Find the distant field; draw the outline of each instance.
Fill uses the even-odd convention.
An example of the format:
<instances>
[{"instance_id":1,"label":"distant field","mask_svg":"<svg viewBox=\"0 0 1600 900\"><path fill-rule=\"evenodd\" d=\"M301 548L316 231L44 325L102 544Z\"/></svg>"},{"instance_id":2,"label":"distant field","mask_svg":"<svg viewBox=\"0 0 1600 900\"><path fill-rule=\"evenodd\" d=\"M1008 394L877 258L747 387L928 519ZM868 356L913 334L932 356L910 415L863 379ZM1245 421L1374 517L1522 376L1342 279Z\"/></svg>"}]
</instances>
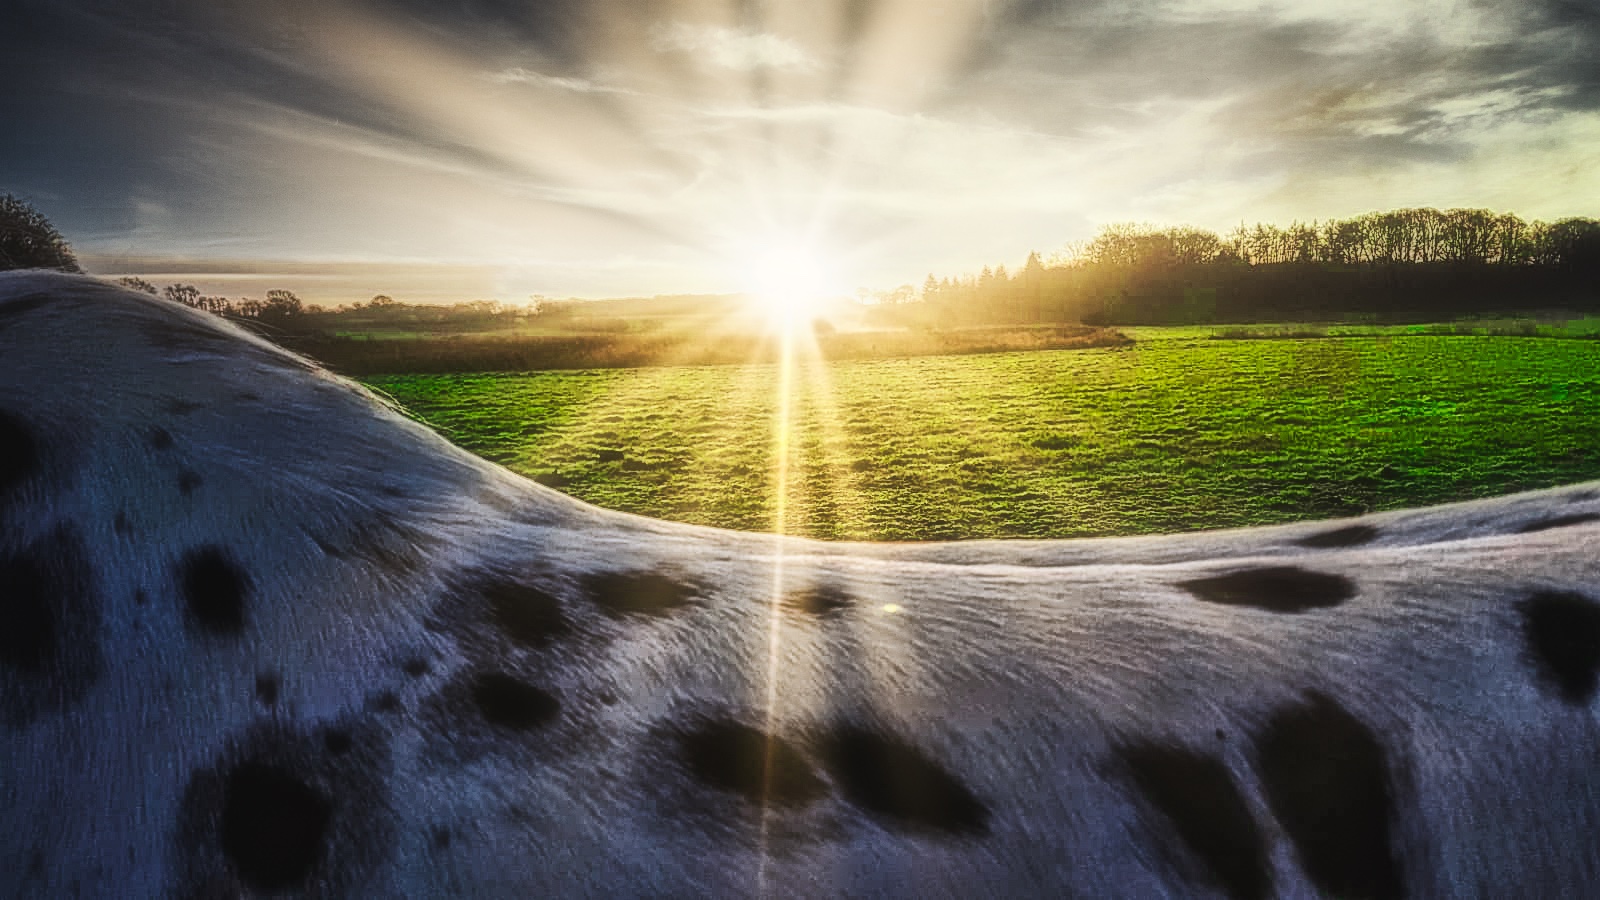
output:
<instances>
[{"instance_id":1,"label":"distant field","mask_svg":"<svg viewBox=\"0 0 1600 900\"><path fill-rule=\"evenodd\" d=\"M1285 323L1170 326L1119 326L1117 330L1137 340L1166 340L1188 338L1232 339L1310 337L1388 337L1428 335L1540 337L1589 339L1600 339L1600 317L1554 318L1509 317L1505 318L1471 318L1445 323L1397 324L1327 323Z\"/></svg>"},{"instance_id":2,"label":"distant field","mask_svg":"<svg viewBox=\"0 0 1600 900\"><path fill-rule=\"evenodd\" d=\"M774 335L748 331L679 328L675 329L557 334L520 333L436 335L419 332L371 332L330 337L303 335L280 341L340 372L354 376L399 372L447 374L477 372L601 368L628 368L657 365L725 365L776 361L780 344ZM821 331L809 337L822 355L833 360L1116 346L1130 342L1117 330L1072 324L1048 325L977 327L942 331L908 330Z\"/></svg>"},{"instance_id":3,"label":"distant field","mask_svg":"<svg viewBox=\"0 0 1600 900\"><path fill-rule=\"evenodd\" d=\"M788 531L831 539L915 539L1122 534L1260 524L1434 503L1600 477L1600 342L1491 336L1400 335L1338 339L1218 340L1208 331L1138 329L1139 344L1124 348L834 362L802 371L795 383ZM772 366L723 366L448 376L403 375L365 379L470 450L601 506L671 519L751 530L772 530L777 373Z\"/></svg>"}]
</instances>

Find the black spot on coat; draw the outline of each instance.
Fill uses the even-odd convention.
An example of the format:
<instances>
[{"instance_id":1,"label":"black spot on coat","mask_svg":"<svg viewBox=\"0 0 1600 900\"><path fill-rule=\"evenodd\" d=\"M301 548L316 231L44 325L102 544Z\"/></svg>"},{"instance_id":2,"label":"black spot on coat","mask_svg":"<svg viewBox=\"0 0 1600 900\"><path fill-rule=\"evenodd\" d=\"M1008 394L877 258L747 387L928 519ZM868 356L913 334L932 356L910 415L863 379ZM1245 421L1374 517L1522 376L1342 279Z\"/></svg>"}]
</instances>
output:
<instances>
[{"instance_id":1,"label":"black spot on coat","mask_svg":"<svg viewBox=\"0 0 1600 900\"><path fill-rule=\"evenodd\" d=\"M1368 524L1355 524L1306 536L1295 542L1301 546L1324 549L1331 548L1344 548L1364 545L1376 539L1379 533L1379 528Z\"/></svg>"},{"instance_id":2,"label":"black spot on coat","mask_svg":"<svg viewBox=\"0 0 1600 900\"><path fill-rule=\"evenodd\" d=\"M559 600L551 594L537 587L510 580L480 580L475 586L488 603L490 613L501 631L513 642L532 648L542 648L570 633L571 625Z\"/></svg>"},{"instance_id":3,"label":"black spot on coat","mask_svg":"<svg viewBox=\"0 0 1600 900\"><path fill-rule=\"evenodd\" d=\"M895 736L848 723L834 728L817 741L815 749L827 772L833 777L846 799L891 829L953 835L980 835L986 833L989 811L964 783L919 749Z\"/></svg>"},{"instance_id":4,"label":"black spot on coat","mask_svg":"<svg viewBox=\"0 0 1600 900\"><path fill-rule=\"evenodd\" d=\"M1570 592L1542 591L1529 596L1519 606L1523 621L1523 631L1528 653L1540 677L1567 702L1576 705L1587 705L1595 693L1600 672L1600 604L1578 593Z\"/></svg>"},{"instance_id":5,"label":"black spot on coat","mask_svg":"<svg viewBox=\"0 0 1600 900\"><path fill-rule=\"evenodd\" d=\"M1552 529L1577 525L1600 520L1600 513L1587 512L1589 513L1578 513L1547 518L1526 523L1517 529L1517 533L1530 533Z\"/></svg>"},{"instance_id":6,"label":"black spot on coat","mask_svg":"<svg viewBox=\"0 0 1600 900\"><path fill-rule=\"evenodd\" d=\"M255 683L255 698L264 705L269 707L275 705L279 697L281 681L275 673L264 672L257 675Z\"/></svg>"},{"instance_id":7,"label":"black spot on coat","mask_svg":"<svg viewBox=\"0 0 1600 900\"><path fill-rule=\"evenodd\" d=\"M203 478L195 471L188 469L184 469L179 472L177 480L177 485L181 494L186 497L191 496L203 483Z\"/></svg>"},{"instance_id":8,"label":"black spot on coat","mask_svg":"<svg viewBox=\"0 0 1600 900\"><path fill-rule=\"evenodd\" d=\"M582 583L586 596L606 614L615 618L638 615L664 615L690 604L696 592L692 586L662 574L643 572L596 572L586 576Z\"/></svg>"},{"instance_id":9,"label":"black spot on coat","mask_svg":"<svg viewBox=\"0 0 1600 900\"><path fill-rule=\"evenodd\" d=\"M809 804L825 793L825 786L806 759L792 745L780 738L735 721L717 720L700 722L691 729L678 735L679 750L690 772L702 782L720 790L735 794L754 804L793 808Z\"/></svg>"},{"instance_id":10,"label":"black spot on coat","mask_svg":"<svg viewBox=\"0 0 1600 900\"><path fill-rule=\"evenodd\" d=\"M188 552L179 564L178 573L179 588L191 623L207 633L235 637L243 632L252 585L249 577L222 547L215 545L205 545Z\"/></svg>"},{"instance_id":11,"label":"black spot on coat","mask_svg":"<svg viewBox=\"0 0 1600 900\"><path fill-rule=\"evenodd\" d=\"M822 584L789 592L782 598L782 607L786 610L794 613L826 619L836 617L853 606L853 598L841 587L829 584Z\"/></svg>"},{"instance_id":12,"label":"black spot on coat","mask_svg":"<svg viewBox=\"0 0 1600 900\"><path fill-rule=\"evenodd\" d=\"M332 810L330 799L293 773L272 765L247 761L235 767L227 777L220 832L222 850L245 884L263 891L274 892L303 886L322 856Z\"/></svg>"},{"instance_id":13,"label":"black spot on coat","mask_svg":"<svg viewBox=\"0 0 1600 900\"><path fill-rule=\"evenodd\" d=\"M369 696L365 702L365 707L368 711L383 714L392 714L403 710L403 705L397 693L386 689Z\"/></svg>"},{"instance_id":14,"label":"black spot on coat","mask_svg":"<svg viewBox=\"0 0 1600 900\"><path fill-rule=\"evenodd\" d=\"M4 511L17 488L40 470L41 453L38 441L30 427L13 414L0 409L0 511Z\"/></svg>"},{"instance_id":15,"label":"black spot on coat","mask_svg":"<svg viewBox=\"0 0 1600 900\"><path fill-rule=\"evenodd\" d=\"M30 675L38 675L54 667L64 649L60 618L61 594L82 589L74 582L82 578L76 567L82 562L70 559L62 560L46 546L36 544L20 554L0 560L0 627L0 663Z\"/></svg>"},{"instance_id":16,"label":"black spot on coat","mask_svg":"<svg viewBox=\"0 0 1600 900\"><path fill-rule=\"evenodd\" d=\"M1405 895L1390 836L1393 805L1384 750L1370 729L1331 698L1314 691L1303 702L1276 711L1255 739L1257 767L1269 807L1294 844L1304 871L1325 895L1343 898L1397 898Z\"/></svg>"},{"instance_id":17,"label":"black spot on coat","mask_svg":"<svg viewBox=\"0 0 1600 900\"><path fill-rule=\"evenodd\" d=\"M350 751L353 745L352 735L346 730L336 728L325 731L323 735L323 745L328 754L335 756L342 755Z\"/></svg>"},{"instance_id":18,"label":"black spot on coat","mask_svg":"<svg viewBox=\"0 0 1600 900\"><path fill-rule=\"evenodd\" d=\"M164 451L172 448L175 443L174 438L168 430L160 426L152 426L147 433L147 442L152 449L159 451Z\"/></svg>"},{"instance_id":19,"label":"black spot on coat","mask_svg":"<svg viewBox=\"0 0 1600 900\"><path fill-rule=\"evenodd\" d=\"M472 683L471 696L484 720L494 725L517 731L528 731L550 724L560 713L560 703L555 696L540 688L507 674L495 672L480 674Z\"/></svg>"},{"instance_id":20,"label":"black spot on coat","mask_svg":"<svg viewBox=\"0 0 1600 900\"><path fill-rule=\"evenodd\" d=\"M338 897L371 895L369 880L392 850L395 820L389 802L390 757L385 730L366 721L348 718L331 727L302 731L281 720L263 721L229 742L214 764L194 771L185 789L175 832L174 882L163 895L193 900L216 897L269 896Z\"/></svg>"},{"instance_id":21,"label":"black spot on coat","mask_svg":"<svg viewBox=\"0 0 1600 900\"><path fill-rule=\"evenodd\" d=\"M91 573L88 551L78 530L64 523L18 552L0 556L0 713L7 722L23 725L44 710L59 709L80 699L101 675L104 660L98 633L103 608Z\"/></svg>"},{"instance_id":22,"label":"black spot on coat","mask_svg":"<svg viewBox=\"0 0 1600 900\"><path fill-rule=\"evenodd\" d=\"M1244 799L1226 766L1217 758L1181 748L1143 743L1120 748L1119 755L1140 791L1168 820L1185 846L1203 862L1212 880L1231 897L1246 900L1268 897L1271 889L1270 869L1264 841Z\"/></svg>"},{"instance_id":23,"label":"black spot on coat","mask_svg":"<svg viewBox=\"0 0 1600 900\"><path fill-rule=\"evenodd\" d=\"M1355 585L1343 575L1316 572L1293 566L1272 566L1245 570L1182 582L1178 585L1203 601L1227 605L1246 606L1281 613L1299 613L1311 609L1336 606L1355 595Z\"/></svg>"}]
</instances>

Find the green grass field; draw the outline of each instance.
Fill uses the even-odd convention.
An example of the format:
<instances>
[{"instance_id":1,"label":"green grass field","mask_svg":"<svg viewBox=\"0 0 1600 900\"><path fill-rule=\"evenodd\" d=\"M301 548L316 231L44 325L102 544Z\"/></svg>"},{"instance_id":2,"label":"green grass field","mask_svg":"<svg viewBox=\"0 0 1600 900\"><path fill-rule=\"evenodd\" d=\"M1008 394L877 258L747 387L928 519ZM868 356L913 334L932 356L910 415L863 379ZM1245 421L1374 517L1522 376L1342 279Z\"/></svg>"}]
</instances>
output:
<instances>
[{"instance_id":1,"label":"green grass field","mask_svg":"<svg viewBox=\"0 0 1600 900\"><path fill-rule=\"evenodd\" d=\"M1442 502L1600 477L1600 342L1492 336L1397 335L1297 340L1219 340L1207 335L1143 330L1134 347L839 362L800 369L793 383L786 531L831 539L918 539L1126 534L1283 522ZM774 528L778 375L773 366L722 366L450 376L388 376L365 379L462 446L601 506L676 520L751 530Z\"/></svg>"}]
</instances>

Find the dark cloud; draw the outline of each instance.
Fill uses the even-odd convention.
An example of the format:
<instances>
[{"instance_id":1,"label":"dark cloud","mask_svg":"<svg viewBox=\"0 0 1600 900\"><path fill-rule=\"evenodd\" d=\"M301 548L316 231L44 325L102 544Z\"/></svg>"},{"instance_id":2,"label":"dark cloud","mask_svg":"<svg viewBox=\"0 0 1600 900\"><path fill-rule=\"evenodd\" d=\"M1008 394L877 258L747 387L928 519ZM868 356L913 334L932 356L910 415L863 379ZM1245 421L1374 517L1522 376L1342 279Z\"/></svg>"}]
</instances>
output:
<instances>
[{"instance_id":1,"label":"dark cloud","mask_svg":"<svg viewBox=\"0 0 1600 900\"><path fill-rule=\"evenodd\" d=\"M1528 24L1524 27L1533 39L1523 46L1522 56L1553 86L1568 88L1570 92L1558 101L1563 106L1574 109L1591 110L1600 108L1600 4L1589 0L1534 0L1525 4L1510 3L1511 14L1521 13Z\"/></svg>"},{"instance_id":2,"label":"dark cloud","mask_svg":"<svg viewBox=\"0 0 1600 900\"><path fill-rule=\"evenodd\" d=\"M577 71L582 69L589 35L588 23L595 4L581 0L457 0L450 2L435 0L366 0L362 7L368 12L381 18L403 17L424 26L446 39L478 46L519 47L522 51L537 54L564 70ZM624 0L613 5L619 13L638 5Z\"/></svg>"},{"instance_id":3,"label":"dark cloud","mask_svg":"<svg viewBox=\"0 0 1600 900\"><path fill-rule=\"evenodd\" d=\"M1384 35L1364 20L1231 12L1181 16L1099 0L1024 0L1006 7L974 41L962 75L941 99L945 109L957 112L1004 110L1011 119L1051 133L1072 136L1139 125L1142 117L1168 114L1156 101L1218 104L1215 123L1278 164L1357 169L1373 165L1460 159L1474 131L1493 122L1535 118L1563 110L1596 108L1600 98L1600 5L1584 0L1498 0L1480 7L1499 34L1460 45L1421 27Z\"/></svg>"}]
</instances>

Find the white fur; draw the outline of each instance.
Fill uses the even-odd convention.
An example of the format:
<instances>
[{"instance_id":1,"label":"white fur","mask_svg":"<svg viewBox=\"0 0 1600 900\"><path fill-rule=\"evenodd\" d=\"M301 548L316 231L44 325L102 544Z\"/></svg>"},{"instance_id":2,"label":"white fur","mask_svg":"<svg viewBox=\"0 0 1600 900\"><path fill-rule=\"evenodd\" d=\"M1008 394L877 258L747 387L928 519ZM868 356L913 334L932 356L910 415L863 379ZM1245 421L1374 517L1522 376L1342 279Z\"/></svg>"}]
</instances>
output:
<instances>
[{"instance_id":1,"label":"white fur","mask_svg":"<svg viewBox=\"0 0 1600 900\"><path fill-rule=\"evenodd\" d=\"M392 762L377 797L389 829L355 883L324 877L352 861L324 858L303 894L383 897L678 896L1223 896L1188 848L1116 765L1118 748L1137 740L1184 747L1220 758L1247 802L1267 849L1274 895L1308 897L1318 893L1262 794L1250 743L1274 713L1315 691L1334 699L1379 737L1392 783L1394 856L1410 897L1580 897L1600 881L1600 734L1593 705L1575 706L1552 692L1532 667L1516 603L1535 590L1600 594L1594 522L1520 534L1517 527L1551 516L1600 512L1595 484L1360 519L1380 530L1369 545L1319 551L1296 542L1347 521L1150 538L903 545L821 544L652 521L588 507L465 453L343 379L282 363L288 355L216 318L78 277L0 274L0 409L37 427L48 458L0 521L0 557L71 522L90 551L103 671L82 697L24 724L0 728L0 897L161 897L192 891L179 821L193 772L220 765L262 721L304 731L341 718L380 736ZM806 807L760 814L738 797L693 781L660 730L698 716L731 718L805 744L835 721L868 722L908 741L966 785L990 813L982 836L900 830L842 797L833 773L817 769L829 793ZM539 649L484 644L438 620L471 572L532 581L559 597L583 640ZM560 719L527 735L451 734L451 683L496 659L561 699ZM1182 582L1253 567L1290 564L1351 579L1359 591L1343 605L1291 614L1198 601ZM175 573L186 551L203 543L228 547L253 583L246 627L237 639L208 634L187 622ZM662 572L698 588L697 602L661 616L604 617L582 598L583 575L618 570ZM832 619L774 611L779 557L785 590L825 582L853 600ZM383 547L414 546L416 565L397 569L355 553L330 557L323 546L353 548L389 525ZM173 327L223 335L215 351L153 339ZM259 672L281 675L281 696L270 708L254 696ZM6 320L6 304L42 293L51 301ZM397 663L420 654L432 661L427 675L407 677ZM396 693L398 713L367 712L379 691ZM189 496L173 487L180 469L200 477ZM157 425L173 438L166 451L150 446Z\"/></svg>"}]
</instances>

